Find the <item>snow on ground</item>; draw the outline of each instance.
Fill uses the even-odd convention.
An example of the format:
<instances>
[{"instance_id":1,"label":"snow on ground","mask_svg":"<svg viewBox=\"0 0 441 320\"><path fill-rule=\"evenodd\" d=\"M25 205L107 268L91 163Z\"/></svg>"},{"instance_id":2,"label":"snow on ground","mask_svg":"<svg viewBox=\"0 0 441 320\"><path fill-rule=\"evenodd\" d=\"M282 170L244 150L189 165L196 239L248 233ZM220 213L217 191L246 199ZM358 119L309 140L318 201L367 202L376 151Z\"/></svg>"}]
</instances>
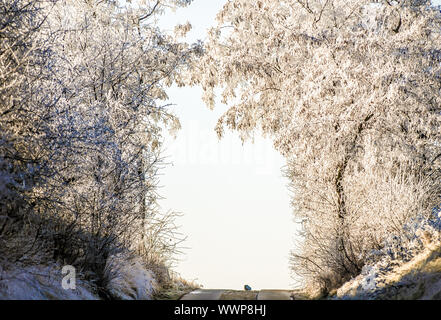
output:
<instances>
[{"instance_id":1,"label":"snow on ground","mask_svg":"<svg viewBox=\"0 0 441 320\"><path fill-rule=\"evenodd\" d=\"M50 266L37 265L18 269L9 267L7 270L0 268L0 300L50 300L54 299L61 300L95 300L100 298L94 294L92 288L85 282L78 279L76 283L76 289L63 289L62 284L62 280L64 276L61 272L62 267L56 265Z\"/></svg>"},{"instance_id":2,"label":"snow on ground","mask_svg":"<svg viewBox=\"0 0 441 320\"><path fill-rule=\"evenodd\" d=\"M111 272L116 273L108 285L107 289L113 298L125 300L151 300L156 287L157 283L152 272L145 269L140 261L136 258L128 261L123 258L114 257L108 262Z\"/></svg>"},{"instance_id":3,"label":"snow on ground","mask_svg":"<svg viewBox=\"0 0 441 320\"><path fill-rule=\"evenodd\" d=\"M92 285L86 281L76 278L76 289L63 289L62 285L62 281L66 274L62 274L62 266L55 264L50 266L42 265L37 265L20 268L12 265L0 267L0 300L95 300L100 299ZM151 300L156 284L153 273L145 269L140 261L135 259L128 260L120 258L113 258L108 261L109 270L112 276L107 286L107 290L114 299L135 300Z\"/></svg>"}]
</instances>

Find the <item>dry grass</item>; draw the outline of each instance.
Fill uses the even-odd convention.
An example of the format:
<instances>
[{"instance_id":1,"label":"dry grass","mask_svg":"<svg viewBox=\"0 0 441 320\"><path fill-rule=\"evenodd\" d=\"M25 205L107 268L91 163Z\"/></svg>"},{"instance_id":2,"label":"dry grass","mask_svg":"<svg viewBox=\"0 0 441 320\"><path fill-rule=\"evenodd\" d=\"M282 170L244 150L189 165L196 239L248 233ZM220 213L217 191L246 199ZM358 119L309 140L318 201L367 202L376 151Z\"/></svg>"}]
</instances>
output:
<instances>
[{"instance_id":1,"label":"dry grass","mask_svg":"<svg viewBox=\"0 0 441 320\"><path fill-rule=\"evenodd\" d=\"M158 288L153 296L153 300L179 300L182 296L195 290L200 288L200 286L194 282L185 280L180 277L175 275L169 278L168 281L164 281L158 284L161 286Z\"/></svg>"}]
</instances>

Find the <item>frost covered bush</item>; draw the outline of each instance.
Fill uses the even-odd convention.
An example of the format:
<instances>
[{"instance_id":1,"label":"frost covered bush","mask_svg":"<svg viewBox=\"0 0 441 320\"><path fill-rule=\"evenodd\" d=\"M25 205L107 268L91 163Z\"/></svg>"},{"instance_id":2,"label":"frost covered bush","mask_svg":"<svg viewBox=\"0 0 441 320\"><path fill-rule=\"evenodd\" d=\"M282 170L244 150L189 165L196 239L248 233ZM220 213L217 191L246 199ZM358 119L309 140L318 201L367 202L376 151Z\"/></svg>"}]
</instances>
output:
<instances>
[{"instance_id":1,"label":"frost covered bush","mask_svg":"<svg viewBox=\"0 0 441 320\"><path fill-rule=\"evenodd\" d=\"M202 61L196 65L189 83L198 83L204 88L204 99L210 108L214 107L216 88L220 88L222 101L230 107L219 120L216 129L221 137L225 129L237 130L244 140L260 133L273 139L275 148L287 158L286 174L291 181L292 203L295 215L305 221L305 238L298 251L293 252L292 267L307 283L317 285L325 291L360 273L370 249L378 248L390 232L398 232L404 224L418 213L427 214L438 202L441 194L440 175L440 85L440 12L432 8L429 1L373 1L369 0L345 1L293 0L279 1L229 0L217 17L218 23L210 32Z\"/></svg>"},{"instance_id":2,"label":"frost covered bush","mask_svg":"<svg viewBox=\"0 0 441 320\"><path fill-rule=\"evenodd\" d=\"M51 55L49 46L46 51L42 49L42 41L37 35L40 27L44 20L43 11L51 5L51 1L9 0L1 0L0 5L0 157L0 264L3 259L18 260L39 249L39 243L31 240L38 234L42 234L38 228L29 227L36 221L31 218L35 204L33 193L37 184L43 181L44 177L48 172L44 156L41 151L41 145L45 143L43 132L39 133L39 129L43 131L45 126L43 118L47 115L51 99L41 94L41 90L35 90L31 83L36 83L45 77L45 70Z\"/></svg>"}]
</instances>

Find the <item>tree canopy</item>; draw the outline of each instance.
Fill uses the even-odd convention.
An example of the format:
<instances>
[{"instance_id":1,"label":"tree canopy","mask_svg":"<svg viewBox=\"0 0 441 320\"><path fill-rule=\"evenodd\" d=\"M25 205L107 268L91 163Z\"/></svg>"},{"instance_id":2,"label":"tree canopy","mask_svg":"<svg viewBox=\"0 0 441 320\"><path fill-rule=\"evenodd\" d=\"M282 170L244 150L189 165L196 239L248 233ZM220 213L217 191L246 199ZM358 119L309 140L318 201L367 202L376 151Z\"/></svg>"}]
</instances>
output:
<instances>
[{"instance_id":1,"label":"tree canopy","mask_svg":"<svg viewBox=\"0 0 441 320\"><path fill-rule=\"evenodd\" d=\"M379 247L390 231L400 229L403 223L418 213L428 215L439 201L440 191L439 175L440 155L440 13L427 1L376 1L302 0L272 1L230 0L217 17L218 23L210 32L202 61L197 64L189 82L203 86L205 102L211 109L214 105L216 88L221 88L222 100L231 107L219 120L216 130L221 137L225 128L237 130L244 140L257 132L272 137L275 146L287 159L286 173L291 180L294 214L306 219L305 239L300 251L293 254L294 270L310 279L319 280L327 287L335 278L337 282L359 273L369 250Z\"/></svg>"}]
</instances>

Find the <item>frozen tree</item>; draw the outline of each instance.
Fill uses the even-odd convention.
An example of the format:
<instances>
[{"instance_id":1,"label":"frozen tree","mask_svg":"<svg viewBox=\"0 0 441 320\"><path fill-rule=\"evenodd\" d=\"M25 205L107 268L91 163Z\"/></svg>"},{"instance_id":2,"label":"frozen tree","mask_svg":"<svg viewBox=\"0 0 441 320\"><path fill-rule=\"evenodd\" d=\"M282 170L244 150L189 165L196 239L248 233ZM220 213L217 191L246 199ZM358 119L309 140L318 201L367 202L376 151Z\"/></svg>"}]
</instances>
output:
<instances>
[{"instance_id":1,"label":"frozen tree","mask_svg":"<svg viewBox=\"0 0 441 320\"><path fill-rule=\"evenodd\" d=\"M33 241L22 240L18 234L31 238L36 235L37 229L28 228L26 221L35 203L33 193L37 185L41 183L47 169L45 157L40 151L44 141L38 129L45 127L44 123L52 102L51 97L41 93L33 84L43 79L48 73L48 65L51 55L49 46L44 49L44 41L38 37L38 33L47 16L45 12L53 6L52 1L8 0L1 0L0 5L0 253L1 259L15 260L24 257L26 252L32 249ZM15 237L17 241L11 241L11 236Z\"/></svg>"},{"instance_id":2,"label":"frozen tree","mask_svg":"<svg viewBox=\"0 0 441 320\"><path fill-rule=\"evenodd\" d=\"M38 1L16 0L1 2L5 21L1 30L0 74L2 83L0 113L1 139L0 152L1 178L5 183L1 190L3 218L9 221L21 221L33 235L24 234L25 250L18 250L18 245L6 236L17 234L19 228L13 228L11 223L0 220L0 229L0 241L8 245L0 249L10 253L7 259L21 261L27 257L27 244L34 248L38 245L52 259L62 260L99 274L103 272L108 256L129 249L148 256L147 250L155 243L156 256L162 254L163 259L169 258L179 243L173 223L173 213L161 215L156 204L157 173L163 163L160 157L162 129L175 130L179 128L179 122L161 101L167 99L166 88L176 80L180 73L200 50L198 46L190 46L160 32L154 20L169 7L187 5L191 1L144 1L130 2L81 0ZM23 200L22 208L27 214L16 219L17 209L9 198L13 194ZM189 26L182 26L177 30L185 33Z\"/></svg>"},{"instance_id":3,"label":"frozen tree","mask_svg":"<svg viewBox=\"0 0 441 320\"><path fill-rule=\"evenodd\" d=\"M216 88L221 88L222 101L230 105L229 109L219 120L216 130L221 137L225 127L237 130L244 140L257 132L273 139L275 148L285 156L287 161L286 175L290 178L295 216L306 219L305 238L298 251L293 252L293 270L305 277L307 283L321 284L322 289L328 289L359 273L363 265L367 252L380 246L385 236L393 230L400 230L404 222L419 213L429 215L432 208L438 203L441 190L439 181L440 153L440 13L430 6L430 1L376 1L302 0L268 1L230 0L217 16L218 24L210 32L203 57L187 80L191 84L199 83L204 89L204 99L211 109L214 105Z\"/></svg>"},{"instance_id":4,"label":"frozen tree","mask_svg":"<svg viewBox=\"0 0 441 320\"><path fill-rule=\"evenodd\" d=\"M160 33L156 27L147 23L165 3L159 2L144 6L120 6L111 2L93 2L63 1L58 3L47 28L64 31L59 34L56 44L57 73L62 82L60 104L67 105L64 117L56 121L64 121L63 127L69 126L69 132L75 132L75 138L68 139L73 152L70 156L70 168L65 169L62 180L69 185L63 197L69 208L68 216L78 216L101 241L111 241L117 234L119 240L132 244L141 241L144 234L142 225L155 214L155 180L161 140L161 129L160 122L171 129L177 129L180 123L157 101L167 99L164 86L170 83L195 50ZM64 152L59 155L63 158L68 155ZM97 248L101 248L102 243L96 243Z\"/></svg>"}]
</instances>

